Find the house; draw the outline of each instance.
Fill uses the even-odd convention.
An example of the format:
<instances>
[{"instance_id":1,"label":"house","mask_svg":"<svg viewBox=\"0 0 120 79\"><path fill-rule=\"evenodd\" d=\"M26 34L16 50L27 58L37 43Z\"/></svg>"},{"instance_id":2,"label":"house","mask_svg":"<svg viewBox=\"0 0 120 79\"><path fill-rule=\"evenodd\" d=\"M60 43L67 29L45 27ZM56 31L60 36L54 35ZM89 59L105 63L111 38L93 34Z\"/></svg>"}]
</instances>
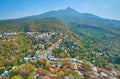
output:
<instances>
[{"instance_id":1,"label":"house","mask_svg":"<svg viewBox=\"0 0 120 79\"><path fill-rule=\"evenodd\" d=\"M7 33L5 32L1 35L3 36L7 36Z\"/></svg>"},{"instance_id":2,"label":"house","mask_svg":"<svg viewBox=\"0 0 120 79\"><path fill-rule=\"evenodd\" d=\"M58 59L54 58L54 56L50 55L49 54L47 58L52 61L56 61Z\"/></svg>"},{"instance_id":3,"label":"house","mask_svg":"<svg viewBox=\"0 0 120 79\"><path fill-rule=\"evenodd\" d=\"M0 34L0 37L2 37L2 34Z\"/></svg>"},{"instance_id":4,"label":"house","mask_svg":"<svg viewBox=\"0 0 120 79\"><path fill-rule=\"evenodd\" d=\"M56 61L58 59L54 58L50 58L51 61Z\"/></svg>"},{"instance_id":5,"label":"house","mask_svg":"<svg viewBox=\"0 0 120 79\"><path fill-rule=\"evenodd\" d=\"M53 76L47 76L43 79L53 79Z\"/></svg>"},{"instance_id":6,"label":"house","mask_svg":"<svg viewBox=\"0 0 120 79\"><path fill-rule=\"evenodd\" d=\"M69 79L69 77L68 76L64 76L64 79Z\"/></svg>"},{"instance_id":7,"label":"house","mask_svg":"<svg viewBox=\"0 0 120 79\"><path fill-rule=\"evenodd\" d=\"M57 73L60 69L60 67L54 67L56 66L48 68L54 73Z\"/></svg>"},{"instance_id":8,"label":"house","mask_svg":"<svg viewBox=\"0 0 120 79\"><path fill-rule=\"evenodd\" d=\"M47 58L47 53L44 52L42 56L43 58Z\"/></svg>"},{"instance_id":9,"label":"house","mask_svg":"<svg viewBox=\"0 0 120 79\"><path fill-rule=\"evenodd\" d=\"M98 72L97 67L93 66L92 71L93 74L97 76L99 75Z\"/></svg>"},{"instance_id":10,"label":"house","mask_svg":"<svg viewBox=\"0 0 120 79\"><path fill-rule=\"evenodd\" d=\"M117 71L114 70L110 72L115 76L117 76L118 72L117 74Z\"/></svg>"},{"instance_id":11,"label":"house","mask_svg":"<svg viewBox=\"0 0 120 79\"><path fill-rule=\"evenodd\" d=\"M5 70L2 75L5 76L9 74L9 71L7 70Z\"/></svg>"},{"instance_id":12,"label":"house","mask_svg":"<svg viewBox=\"0 0 120 79\"><path fill-rule=\"evenodd\" d=\"M26 57L23 58L24 61L28 61L30 59Z\"/></svg>"},{"instance_id":13,"label":"house","mask_svg":"<svg viewBox=\"0 0 120 79\"><path fill-rule=\"evenodd\" d=\"M112 76L109 76L108 79L117 79Z\"/></svg>"},{"instance_id":14,"label":"house","mask_svg":"<svg viewBox=\"0 0 120 79\"><path fill-rule=\"evenodd\" d=\"M29 55L23 58L25 62L26 61L31 60L32 59L31 55Z\"/></svg>"},{"instance_id":15,"label":"house","mask_svg":"<svg viewBox=\"0 0 120 79\"><path fill-rule=\"evenodd\" d=\"M17 35L19 33L15 32L14 31L14 35Z\"/></svg>"},{"instance_id":16,"label":"house","mask_svg":"<svg viewBox=\"0 0 120 79\"><path fill-rule=\"evenodd\" d=\"M61 67L61 64L55 61L52 61L52 67Z\"/></svg>"},{"instance_id":17,"label":"house","mask_svg":"<svg viewBox=\"0 0 120 79\"><path fill-rule=\"evenodd\" d=\"M38 69L37 71L36 69L36 74L43 75L44 73L44 71L40 69Z\"/></svg>"},{"instance_id":18,"label":"house","mask_svg":"<svg viewBox=\"0 0 120 79\"><path fill-rule=\"evenodd\" d=\"M33 35L35 33L33 32L27 32L28 35Z\"/></svg>"},{"instance_id":19,"label":"house","mask_svg":"<svg viewBox=\"0 0 120 79\"><path fill-rule=\"evenodd\" d=\"M79 62L79 60L75 58L74 59L73 57L72 62Z\"/></svg>"},{"instance_id":20,"label":"house","mask_svg":"<svg viewBox=\"0 0 120 79\"><path fill-rule=\"evenodd\" d=\"M40 54L40 51L38 50L37 49L36 54Z\"/></svg>"},{"instance_id":21,"label":"house","mask_svg":"<svg viewBox=\"0 0 120 79\"><path fill-rule=\"evenodd\" d=\"M103 72L109 75L111 75L113 74L109 71L105 69L101 68L97 68L98 70L98 72Z\"/></svg>"},{"instance_id":22,"label":"house","mask_svg":"<svg viewBox=\"0 0 120 79\"><path fill-rule=\"evenodd\" d=\"M56 73L60 70L60 67L53 67L53 72Z\"/></svg>"},{"instance_id":23,"label":"house","mask_svg":"<svg viewBox=\"0 0 120 79\"><path fill-rule=\"evenodd\" d=\"M33 57L33 60L36 61L39 59L37 57Z\"/></svg>"},{"instance_id":24,"label":"house","mask_svg":"<svg viewBox=\"0 0 120 79\"><path fill-rule=\"evenodd\" d=\"M38 32L37 32L27 32L27 34L33 36L31 35L38 34Z\"/></svg>"},{"instance_id":25,"label":"house","mask_svg":"<svg viewBox=\"0 0 120 79\"><path fill-rule=\"evenodd\" d=\"M55 48L58 49L59 49L59 45L55 45Z\"/></svg>"},{"instance_id":26,"label":"house","mask_svg":"<svg viewBox=\"0 0 120 79\"><path fill-rule=\"evenodd\" d=\"M42 39L44 37L41 35L39 35L34 38L37 40Z\"/></svg>"},{"instance_id":27,"label":"house","mask_svg":"<svg viewBox=\"0 0 120 79\"><path fill-rule=\"evenodd\" d=\"M96 78L95 77L95 76L87 72L85 72L84 75L92 79Z\"/></svg>"},{"instance_id":28,"label":"house","mask_svg":"<svg viewBox=\"0 0 120 79\"><path fill-rule=\"evenodd\" d=\"M102 72L98 75L101 77L106 77L107 79L108 75L106 73Z\"/></svg>"},{"instance_id":29,"label":"house","mask_svg":"<svg viewBox=\"0 0 120 79\"><path fill-rule=\"evenodd\" d=\"M48 39L51 39L52 37L52 35L48 35Z\"/></svg>"},{"instance_id":30,"label":"house","mask_svg":"<svg viewBox=\"0 0 120 79\"><path fill-rule=\"evenodd\" d=\"M44 49L45 45L42 44L40 47L43 49Z\"/></svg>"},{"instance_id":31,"label":"house","mask_svg":"<svg viewBox=\"0 0 120 79\"><path fill-rule=\"evenodd\" d=\"M35 76L36 74L35 79L44 79L46 72L43 72L45 71L41 69L37 69L35 72Z\"/></svg>"},{"instance_id":32,"label":"house","mask_svg":"<svg viewBox=\"0 0 120 79\"><path fill-rule=\"evenodd\" d=\"M78 70L77 65L76 63L73 63L72 68L74 70Z\"/></svg>"}]
</instances>

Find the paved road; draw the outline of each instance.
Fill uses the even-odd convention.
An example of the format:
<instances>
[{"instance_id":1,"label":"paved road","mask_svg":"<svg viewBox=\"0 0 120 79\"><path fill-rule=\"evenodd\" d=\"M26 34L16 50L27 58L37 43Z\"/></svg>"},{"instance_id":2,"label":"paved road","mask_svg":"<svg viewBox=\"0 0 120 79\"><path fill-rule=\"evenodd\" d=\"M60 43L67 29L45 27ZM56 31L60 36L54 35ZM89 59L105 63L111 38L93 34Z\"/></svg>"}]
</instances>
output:
<instances>
[{"instance_id":1,"label":"paved road","mask_svg":"<svg viewBox=\"0 0 120 79\"><path fill-rule=\"evenodd\" d=\"M46 50L44 50L40 52L38 57L41 58L42 58L43 53L52 54L52 52L55 46L56 45L60 44L62 41L62 39L59 39L58 41Z\"/></svg>"}]
</instances>

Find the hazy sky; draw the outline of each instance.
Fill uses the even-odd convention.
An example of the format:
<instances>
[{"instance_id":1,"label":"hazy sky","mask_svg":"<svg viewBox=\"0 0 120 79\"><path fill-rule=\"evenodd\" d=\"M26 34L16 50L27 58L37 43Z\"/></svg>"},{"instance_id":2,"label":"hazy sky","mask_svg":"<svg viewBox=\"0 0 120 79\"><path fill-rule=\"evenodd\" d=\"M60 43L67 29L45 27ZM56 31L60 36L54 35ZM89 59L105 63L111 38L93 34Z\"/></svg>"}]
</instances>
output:
<instances>
[{"instance_id":1,"label":"hazy sky","mask_svg":"<svg viewBox=\"0 0 120 79\"><path fill-rule=\"evenodd\" d=\"M120 20L120 0L0 0L0 19L10 19L22 17L33 15L41 14L41 13L52 10L64 9L65 8L70 7L77 10L78 11L82 13L91 13L105 18L114 19Z\"/></svg>"}]
</instances>

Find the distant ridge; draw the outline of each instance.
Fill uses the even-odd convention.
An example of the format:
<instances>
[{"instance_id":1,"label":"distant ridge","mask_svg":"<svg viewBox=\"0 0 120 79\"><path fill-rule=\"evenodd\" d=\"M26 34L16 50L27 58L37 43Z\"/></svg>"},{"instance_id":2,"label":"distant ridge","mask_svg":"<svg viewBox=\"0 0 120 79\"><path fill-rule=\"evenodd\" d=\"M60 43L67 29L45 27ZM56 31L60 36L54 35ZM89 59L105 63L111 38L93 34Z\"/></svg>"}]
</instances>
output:
<instances>
[{"instance_id":1,"label":"distant ridge","mask_svg":"<svg viewBox=\"0 0 120 79\"><path fill-rule=\"evenodd\" d=\"M1 22L11 22L15 23L13 22L17 23L17 22L21 24L24 23L28 22L29 21L33 22L44 18L54 18L62 20L66 23L67 23L68 27L69 25L71 29L72 28L74 27L71 25L72 23L85 25L97 27L105 29L117 34L119 33L120 25L120 21L115 20L111 20L103 18L100 17L93 14L85 13L81 13L77 11L70 7L67 7L69 8L59 10L55 10L43 13L43 14L32 16L22 18L10 20L6 20L0 21Z\"/></svg>"}]
</instances>

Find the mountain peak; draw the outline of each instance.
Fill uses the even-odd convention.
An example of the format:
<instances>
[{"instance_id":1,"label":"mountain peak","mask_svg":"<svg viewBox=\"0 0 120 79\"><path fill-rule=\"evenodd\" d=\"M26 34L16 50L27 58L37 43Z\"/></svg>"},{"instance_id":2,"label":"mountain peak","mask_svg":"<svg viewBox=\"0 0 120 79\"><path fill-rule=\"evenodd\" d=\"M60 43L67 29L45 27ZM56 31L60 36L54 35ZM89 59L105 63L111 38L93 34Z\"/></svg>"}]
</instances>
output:
<instances>
[{"instance_id":1,"label":"mountain peak","mask_svg":"<svg viewBox=\"0 0 120 79\"><path fill-rule=\"evenodd\" d=\"M67 7L66 10L75 10L73 8L69 7Z\"/></svg>"},{"instance_id":2,"label":"mountain peak","mask_svg":"<svg viewBox=\"0 0 120 79\"><path fill-rule=\"evenodd\" d=\"M80 15L80 13L74 9L70 7L65 8L67 9L61 10L65 12L65 15L66 14L70 16L75 15ZM64 14L64 13L63 13L63 14Z\"/></svg>"},{"instance_id":3,"label":"mountain peak","mask_svg":"<svg viewBox=\"0 0 120 79\"><path fill-rule=\"evenodd\" d=\"M70 7L68 7L64 10L68 11L72 11L77 12L76 10Z\"/></svg>"}]
</instances>

